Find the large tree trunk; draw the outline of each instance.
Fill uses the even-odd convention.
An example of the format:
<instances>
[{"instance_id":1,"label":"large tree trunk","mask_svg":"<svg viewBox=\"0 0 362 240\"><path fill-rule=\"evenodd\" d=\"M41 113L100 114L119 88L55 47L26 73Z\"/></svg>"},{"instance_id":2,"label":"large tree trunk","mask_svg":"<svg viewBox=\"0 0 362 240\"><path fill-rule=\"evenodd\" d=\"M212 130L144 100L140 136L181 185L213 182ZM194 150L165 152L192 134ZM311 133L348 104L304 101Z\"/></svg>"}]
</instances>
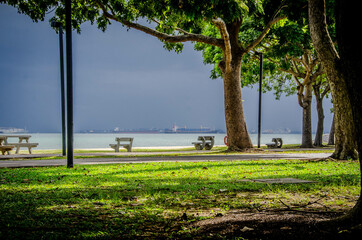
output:
<instances>
[{"instance_id":1,"label":"large tree trunk","mask_svg":"<svg viewBox=\"0 0 362 240\"><path fill-rule=\"evenodd\" d=\"M252 148L253 145L249 136L245 120L244 115L242 100L241 84L240 79L240 63L235 63L231 65L235 66L229 71L227 71L223 68L224 94L225 116L229 146L228 151L244 151L245 149Z\"/></svg>"},{"instance_id":2,"label":"large tree trunk","mask_svg":"<svg viewBox=\"0 0 362 240\"><path fill-rule=\"evenodd\" d=\"M309 16L311 35L315 48L323 64L329 68L328 80L333 84L339 79L344 85L345 92L350 104L346 106L340 105L335 106L335 111L341 108L349 108L352 114L350 116L355 128L355 136L357 143L357 148L360 155L362 152L362 98L361 71L362 62L361 59L361 49L359 39L355 36L355 31L351 31L350 27L358 22L359 16L359 10L355 4L341 0L337 0L336 13L337 41L340 52L340 57L334 48L328 33L325 12L325 4L324 0L309 0ZM350 212L345 217L346 220L359 224L362 222L362 187L361 189L360 196L356 204ZM360 171L362 171L362 165L360 160ZM339 77L336 79L330 79L329 77ZM338 119L335 113L336 120ZM329 63L332 65L328 67ZM333 98L334 102L337 100Z\"/></svg>"},{"instance_id":3,"label":"large tree trunk","mask_svg":"<svg viewBox=\"0 0 362 240\"><path fill-rule=\"evenodd\" d=\"M352 2L337 0L336 15L336 19L337 41L340 53L341 72L346 81L347 90L351 105L353 120L355 128L357 147L360 157L362 153L362 95L361 72L362 61L361 54L362 54L359 37L355 35L355 31L351 31L351 27L360 20L360 11ZM362 202L361 198L362 194L362 187L361 189L360 196L356 204L347 216L349 220L351 220L356 223L362 223ZM360 158L360 170L362 173L362 163ZM362 185L362 178L361 180L361 187Z\"/></svg>"},{"instance_id":4,"label":"large tree trunk","mask_svg":"<svg viewBox=\"0 0 362 240\"><path fill-rule=\"evenodd\" d=\"M344 86L344 91L340 91L345 93L343 99L337 100L334 101L335 113L335 152L331 156L332 158L339 159L358 159L358 155L356 149L356 144L354 136L354 125L352 121L352 115L350 102L347 96L347 92ZM342 96L338 93L334 95L334 100L336 97L335 95L339 95L340 99ZM332 93L333 96L333 90Z\"/></svg>"},{"instance_id":5,"label":"large tree trunk","mask_svg":"<svg viewBox=\"0 0 362 240\"><path fill-rule=\"evenodd\" d=\"M313 148L312 131L311 111L312 101L312 84L310 83L304 87L304 94L302 102L303 114L303 120L302 137L302 141L301 148Z\"/></svg>"},{"instance_id":6,"label":"large tree trunk","mask_svg":"<svg viewBox=\"0 0 362 240\"><path fill-rule=\"evenodd\" d=\"M329 83L334 103L335 117L335 141L336 139L335 151L332 156L333 158L340 159L357 159L356 144L354 136L354 125L352 119L352 113L350 101L347 95L347 90L345 80L338 69L337 63L339 58L339 56L332 42L327 29L327 25L325 19L325 15L323 12L324 0L310 0L309 8L310 30L314 46L322 63L324 69L325 69Z\"/></svg>"},{"instance_id":7,"label":"large tree trunk","mask_svg":"<svg viewBox=\"0 0 362 240\"><path fill-rule=\"evenodd\" d=\"M345 80L337 69L336 63L333 67L328 67L327 74L331 90L334 106L335 142L335 151L331 157L337 159L357 159L356 144L354 133L354 126L352 118L352 113L350 99L349 101Z\"/></svg>"},{"instance_id":8,"label":"large tree trunk","mask_svg":"<svg viewBox=\"0 0 362 240\"><path fill-rule=\"evenodd\" d=\"M223 59L218 66L222 72L224 84L224 95L225 117L229 147L228 145L228 151L243 151L249 148L253 148L253 145L249 136L244 116L241 88L241 65L242 57L246 52L240 48L238 40L238 34L240 30L241 20L230 24L226 24L220 20L215 20L216 27L219 27L220 33L224 38L225 45L223 49Z\"/></svg>"},{"instance_id":9,"label":"large tree trunk","mask_svg":"<svg viewBox=\"0 0 362 240\"><path fill-rule=\"evenodd\" d=\"M324 115L323 102L323 98L317 96L317 94L315 94L316 98L316 104L318 119L317 128L314 142L314 146L318 146L319 147L323 146L323 138L324 124L324 120L325 116Z\"/></svg>"}]
</instances>

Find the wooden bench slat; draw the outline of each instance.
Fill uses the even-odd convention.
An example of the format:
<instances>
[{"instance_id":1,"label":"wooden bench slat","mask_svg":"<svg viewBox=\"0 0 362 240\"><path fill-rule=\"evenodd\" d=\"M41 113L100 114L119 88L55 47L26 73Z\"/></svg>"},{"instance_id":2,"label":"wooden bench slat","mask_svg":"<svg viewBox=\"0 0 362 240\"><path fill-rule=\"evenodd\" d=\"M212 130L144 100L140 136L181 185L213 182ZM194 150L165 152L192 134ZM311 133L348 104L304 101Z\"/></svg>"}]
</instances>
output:
<instances>
[{"instance_id":1,"label":"wooden bench slat","mask_svg":"<svg viewBox=\"0 0 362 240\"><path fill-rule=\"evenodd\" d=\"M29 146L34 147L38 146L39 143L9 143L6 145L3 146L11 145L23 147L27 147Z\"/></svg>"},{"instance_id":2,"label":"wooden bench slat","mask_svg":"<svg viewBox=\"0 0 362 240\"><path fill-rule=\"evenodd\" d=\"M21 147L27 147L30 154L32 154L31 148L36 147L40 144L38 143L9 143L6 145L3 146L8 146L12 145L16 147L16 154L18 154L20 150Z\"/></svg>"}]
</instances>

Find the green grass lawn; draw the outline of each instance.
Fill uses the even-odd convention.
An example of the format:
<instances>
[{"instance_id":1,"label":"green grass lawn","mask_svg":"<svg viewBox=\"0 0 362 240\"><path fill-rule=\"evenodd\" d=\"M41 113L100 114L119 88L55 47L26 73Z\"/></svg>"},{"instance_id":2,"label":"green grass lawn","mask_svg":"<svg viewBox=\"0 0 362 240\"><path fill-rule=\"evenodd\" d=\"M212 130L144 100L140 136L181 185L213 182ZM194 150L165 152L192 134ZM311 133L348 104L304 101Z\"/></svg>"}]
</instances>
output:
<instances>
[{"instance_id":1,"label":"green grass lawn","mask_svg":"<svg viewBox=\"0 0 362 240\"><path fill-rule=\"evenodd\" d=\"M258 161L178 162L75 166L72 170L64 167L0 169L0 239L143 239L152 238L156 239L193 238L198 229L188 229L188 223L225 214L231 210L255 210L288 208L306 211L331 211L342 212L350 209L358 198L360 186L359 164L355 161L312 161L290 160L262 160ZM264 184L247 181L247 179L266 178L282 178L284 177L318 181L313 184Z\"/></svg>"}]
</instances>

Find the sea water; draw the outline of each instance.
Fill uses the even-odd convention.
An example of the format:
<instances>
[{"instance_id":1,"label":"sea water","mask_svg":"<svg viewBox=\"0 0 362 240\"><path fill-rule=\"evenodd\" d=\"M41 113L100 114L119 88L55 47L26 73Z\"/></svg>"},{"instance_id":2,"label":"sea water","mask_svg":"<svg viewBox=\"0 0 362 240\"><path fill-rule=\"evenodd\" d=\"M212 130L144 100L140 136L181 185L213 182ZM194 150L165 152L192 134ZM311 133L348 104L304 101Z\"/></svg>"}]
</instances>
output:
<instances>
[{"instance_id":1,"label":"sea water","mask_svg":"<svg viewBox=\"0 0 362 240\"><path fill-rule=\"evenodd\" d=\"M215 136L215 145L224 145L224 138L226 134L153 134L131 133L128 134L124 133L107 133L103 134L99 133L74 133L74 149L101 148L110 148L108 144L114 144L116 137L134 137L133 147L156 147L179 146L193 146L192 143L197 140L198 136L202 135L209 136ZM62 149L62 135L59 133L28 133L25 135L32 135L28 142L33 142L40 143L36 149ZM271 143L272 138L282 138L284 144L300 144L302 138L301 134L262 134L260 142L262 144ZM250 134L253 145L257 145L257 134Z\"/></svg>"}]
</instances>

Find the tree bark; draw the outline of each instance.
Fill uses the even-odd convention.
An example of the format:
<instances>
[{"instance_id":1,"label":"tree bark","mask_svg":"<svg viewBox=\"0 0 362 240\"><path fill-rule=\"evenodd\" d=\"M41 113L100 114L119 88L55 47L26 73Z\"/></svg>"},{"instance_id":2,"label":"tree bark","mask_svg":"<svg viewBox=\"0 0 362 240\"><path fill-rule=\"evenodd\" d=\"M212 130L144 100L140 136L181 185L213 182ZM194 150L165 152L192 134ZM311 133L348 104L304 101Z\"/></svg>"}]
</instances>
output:
<instances>
[{"instance_id":1,"label":"tree bark","mask_svg":"<svg viewBox=\"0 0 362 240\"><path fill-rule=\"evenodd\" d=\"M230 151L244 151L245 149L252 148L253 145L249 136L244 116L242 100L242 94L240 80L240 65L238 68L223 72L224 88L224 94L225 116L228 140L229 144L228 149Z\"/></svg>"},{"instance_id":2,"label":"tree bark","mask_svg":"<svg viewBox=\"0 0 362 240\"><path fill-rule=\"evenodd\" d=\"M336 13L336 19L337 41L340 53L340 68L346 82L348 97L351 103L352 115L355 128L355 134L357 145L357 149L360 157L362 153L362 95L361 72L362 61L361 56L362 53L360 43L360 38L356 36L354 31L351 31L351 26L360 21L360 11L352 2L337 0ZM360 196L356 204L346 217L346 218L354 223L360 224L362 221L362 187L361 189ZM360 170L362 174L362 162L360 159ZM360 184L362 185L362 178Z\"/></svg>"},{"instance_id":3,"label":"tree bark","mask_svg":"<svg viewBox=\"0 0 362 240\"><path fill-rule=\"evenodd\" d=\"M348 94L345 80L342 75L338 65L339 56L329 35L327 28L325 12L323 12L324 8L324 0L309 0L309 16L311 37L315 48L326 72L331 91L332 97L334 102L335 116L335 138L336 140L335 151L331 157L338 159L357 159L356 144L354 136L354 125L352 119L352 115L351 104L347 94Z\"/></svg>"},{"instance_id":4,"label":"tree bark","mask_svg":"<svg viewBox=\"0 0 362 240\"><path fill-rule=\"evenodd\" d=\"M312 85L313 84L309 83L303 88L305 89L303 98L302 102L303 114L303 124L302 141L301 148L313 148L312 131L311 111L312 101Z\"/></svg>"},{"instance_id":5,"label":"tree bark","mask_svg":"<svg viewBox=\"0 0 362 240\"><path fill-rule=\"evenodd\" d=\"M336 84L336 80L340 81L344 84L344 88L349 105L335 105L335 121L340 117L336 115L336 111L340 112L342 108L350 110L351 113L350 118L353 122L356 135L351 135L356 138L358 153L362 154L362 100L361 71L362 62L361 57L361 49L359 41L354 32L349 28L359 21L359 10L355 5L350 2L341 0L337 0L336 13L336 19L337 41L340 53L340 57L336 52L329 36L327 28L325 12L325 0L309 0L309 8L308 6L311 35L315 47L322 61L325 66L332 65L328 67L328 75L330 83ZM361 189L360 196L356 204L353 208L343 219L349 222L360 224L362 221L362 187ZM360 160L360 170L362 173L362 163ZM336 99L332 99L336 102Z\"/></svg>"},{"instance_id":6,"label":"tree bark","mask_svg":"<svg viewBox=\"0 0 362 240\"><path fill-rule=\"evenodd\" d=\"M241 22L237 22L227 25L223 23L223 21L215 22L225 42L225 48L223 48L223 60L219 63L219 67L222 71L224 84L224 94L225 116L226 126L229 145L228 148L229 151L243 151L249 148L254 148L248 132L244 115L242 99L241 82L240 75L241 77L241 63L242 57L245 53L240 47L238 43L238 35Z\"/></svg>"},{"instance_id":7,"label":"tree bark","mask_svg":"<svg viewBox=\"0 0 362 240\"><path fill-rule=\"evenodd\" d=\"M329 134L328 145L335 145L335 122L334 113L333 116L330 132Z\"/></svg>"},{"instance_id":8,"label":"tree bark","mask_svg":"<svg viewBox=\"0 0 362 240\"><path fill-rule=\"evenodd\" d=\"M313 89L316 101L316 106L318 118L316 134L314 142L314 146L322 147L323 146L323 142L324 122L324 118L325 118L323 106L323 100L324 98L330 90L330 89L329 85L325 86L325 88L322 92L322 86L326 84L321 83L323 82L321 81L316 81L313 85Z\"/></svg>"}]
</instances>

